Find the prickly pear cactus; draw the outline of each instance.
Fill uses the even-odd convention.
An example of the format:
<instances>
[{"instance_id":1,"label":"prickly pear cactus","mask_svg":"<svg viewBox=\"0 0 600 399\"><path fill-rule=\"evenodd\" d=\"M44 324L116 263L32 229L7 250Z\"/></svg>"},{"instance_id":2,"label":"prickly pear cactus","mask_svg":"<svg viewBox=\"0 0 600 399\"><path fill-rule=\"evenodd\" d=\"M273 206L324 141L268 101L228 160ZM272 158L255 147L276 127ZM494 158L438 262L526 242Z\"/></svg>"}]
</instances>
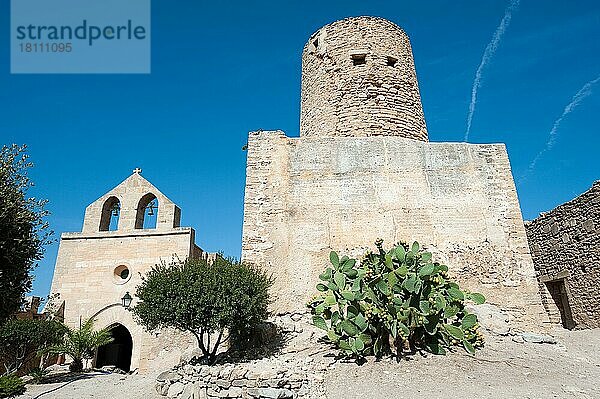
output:
<instances>
[{"instance_id":1,"label":"prickly pear cactus","mask_svg":"<svg viewBox=\"0 0 600 399\"><path fill-rule=\"evenodd\" d=\"M484 295L461 290L457 284L449 280L446 266L432 261L432 254L423 250L416 241L409 247L403 243L387 251L383 250L383 240L377 240L377 252L370 252L359 262L346 256L341 258L335 251L330 254L331 265L319 276L321 281L316 287L320 293L307 304L312 311L314 324L327 332L328 339L335 344L348 356L360 358L369 355L381 356L392 353L400 356L422 349L435 354L445 354L447 349L460 345L472 355L483 343L483 335L478 331L479 326L476 315L468 313L464 306L466 299L482 305L485 301Z\"/></svg>"}]
</instances>

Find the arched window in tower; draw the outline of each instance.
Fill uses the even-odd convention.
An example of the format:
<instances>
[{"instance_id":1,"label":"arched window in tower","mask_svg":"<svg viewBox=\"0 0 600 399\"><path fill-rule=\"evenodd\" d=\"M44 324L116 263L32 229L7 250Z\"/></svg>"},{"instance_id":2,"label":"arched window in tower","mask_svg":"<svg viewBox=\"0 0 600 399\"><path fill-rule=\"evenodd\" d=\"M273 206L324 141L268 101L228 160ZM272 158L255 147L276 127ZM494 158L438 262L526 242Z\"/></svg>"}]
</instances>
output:
<instances>
[{"instance_id":1,"label":"arched window in tower","mask_svg":"<svg viewBox=\"0 0 600 399\"><path fill-rule=\"evenodd\" d=\"M156 228L157 224L158 214L158 200L154 194L148 193L141 198L138 204L136 216L136 220L135 229L152 229Z\"/></svg>"},{"instance_id":2,"label":"arched window in tower","mask_svg":"<svg viewBox=\"0 0 600 399\"><path fill-rule=\"evenodd\" d=\"M100 222L99 231L114 231L118 229L118 226L121 208L119 198L112 196L106 200L103 206L102 211Z\"/></svg>"}]
</instances>

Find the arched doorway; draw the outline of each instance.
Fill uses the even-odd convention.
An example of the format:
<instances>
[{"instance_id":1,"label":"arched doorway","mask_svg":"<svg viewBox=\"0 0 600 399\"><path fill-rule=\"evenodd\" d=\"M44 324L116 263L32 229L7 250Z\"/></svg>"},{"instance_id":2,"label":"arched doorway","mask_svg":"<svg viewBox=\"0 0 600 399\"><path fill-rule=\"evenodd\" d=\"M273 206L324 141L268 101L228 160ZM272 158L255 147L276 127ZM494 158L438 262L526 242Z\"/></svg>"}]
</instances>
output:
<instances>
[{"instance_id":1,"label":"arched doorway","mask_svg":"<svg viewBox=\"0 0 600 399\"><path fill-rule=\"evenodd\" d=\"M115 366L124 371L129 372L130 370L133 345L132 337L127 328L120 324L115 324L110 330L114 341L99 348L97 353L96 362L96 367L98 368L109 365Z\"/></svg>"}]
</instances>

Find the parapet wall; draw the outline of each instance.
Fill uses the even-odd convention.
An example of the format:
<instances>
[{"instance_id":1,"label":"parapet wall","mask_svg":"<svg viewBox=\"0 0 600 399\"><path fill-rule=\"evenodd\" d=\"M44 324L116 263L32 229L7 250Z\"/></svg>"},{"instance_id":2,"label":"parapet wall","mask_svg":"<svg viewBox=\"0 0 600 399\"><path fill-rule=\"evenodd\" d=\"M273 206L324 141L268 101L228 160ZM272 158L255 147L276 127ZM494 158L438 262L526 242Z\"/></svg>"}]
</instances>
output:
<instances>
[{"instance_id":1,"label":"parapet wall","mask_svg":"<svg viewBox=\"0 0 600 399\"><path fill-rule=\"evenodd\" d=\"M323 27L310 38L304 49L302 57L302 83L300 129L301 136L357 136L390 135L428 141L427 132L409 37L399 26L385 19L373 17L355 17L338 21Z\"/></svg>"},{"instance_id":2,"label":"parapet wall","mask_svg":"<svg viewBox=\"0 0 600 399\"><path fill-rule=\"evenodd\" d=\"M590 190L576 198L548 212L542 214L536 219L526 225L527 233L536 271L539 279L543 302L550 315L551 321L558 323L562 322L568 328L600 328L600 181L596 181ZM557 287L557 282L564 292L550 292L549 288Z\"/></svg>"},{"instance_id":3,"label":"parapet wall","mask_svg":"<svg viewBox=\"0 0 600 399\"><path fill-rule=\"evenodd\" d=\"M480 145L457 143L431 143L390 136L345 138L341 137L312 137L288 138L281 131L271 132L252 132L249 138L242 249L243 260L258 264L273 272L276 282L272 292L277 296L274 306L277 312L291 311L302 307L315 292L318 275L327 265L329 251L334 250L351 255L359 255L378 238L383 238L388 246L400 241L416 240L430 248L438 260L449 265L451 273L466 287L484 293L491 303L498 305L523 326L537 325L546 318L539 296L535 274L505 146L500 144Z\"/></svg>"}]
</instances>

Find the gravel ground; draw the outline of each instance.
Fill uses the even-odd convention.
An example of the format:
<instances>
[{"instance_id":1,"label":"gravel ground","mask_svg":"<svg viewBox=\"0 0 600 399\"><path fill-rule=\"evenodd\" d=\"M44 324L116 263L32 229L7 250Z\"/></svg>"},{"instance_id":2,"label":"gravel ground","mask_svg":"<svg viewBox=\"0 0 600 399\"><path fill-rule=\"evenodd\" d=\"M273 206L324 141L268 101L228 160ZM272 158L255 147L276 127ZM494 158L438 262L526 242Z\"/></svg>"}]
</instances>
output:
<instances>
[{"instance_id":1,"label":"gravel ground","mask_svg":"<svg viewBox=\"0 0 600 399\"><path fill-rule=\"evenodd\" d=\"M28 384L26 393L18 398L21 399L85 399L89 398L108 399L155 399L164 398L156 393L154 386L156 374L148 375L129 375L98 373L87 373L74 378L80 378L72 381L70 377L56 378L58 382L47 383L38 385Z\"/></svg>"},{"instance_id":2,"label":"gravel ground","mask_svg":"<svg viewBox=\"0 0 600 399\"><path fill-rule=\"evenodd\" d=\"M444 398L455 397L463 399L478 398L502 398L537 399L560 398L591 399L600 398L600 329L579 331L556 330L552 333L560 343L553 344L517 343L510 337L487 337L485 348L474 358L458 352L443 356L416 357L399 363L391 360L371 361L361 367L351 363L337 363L331 366L324 376L324 387L328 399L377 398ZM154 390L155 375L127 375L92 373L74 381L65 380L39 385L28 385L28 391L20 399L69 399L98 398L157 399L161 398Z\"/></svg>"},{"instance_id":3,"label":"gravel ground","mask_svg":"<svg viewBox=\"0 0 600 399\"><path fill-rule=\"evenodd\" d=\"M444 356L431 356L397 363L393 361L371 362L360 367L353 364L337 364L325 376L326 393L329 399L376 398L416 398L420 397L435 398L517 398L521 399L576 398L600 398L600 329L576 331L557 330L552 333L560 343L554 344L516 343L509 337L500 337L487 340L486 347L473 358L459 352Z\"/></svg>"}]
</instances>

